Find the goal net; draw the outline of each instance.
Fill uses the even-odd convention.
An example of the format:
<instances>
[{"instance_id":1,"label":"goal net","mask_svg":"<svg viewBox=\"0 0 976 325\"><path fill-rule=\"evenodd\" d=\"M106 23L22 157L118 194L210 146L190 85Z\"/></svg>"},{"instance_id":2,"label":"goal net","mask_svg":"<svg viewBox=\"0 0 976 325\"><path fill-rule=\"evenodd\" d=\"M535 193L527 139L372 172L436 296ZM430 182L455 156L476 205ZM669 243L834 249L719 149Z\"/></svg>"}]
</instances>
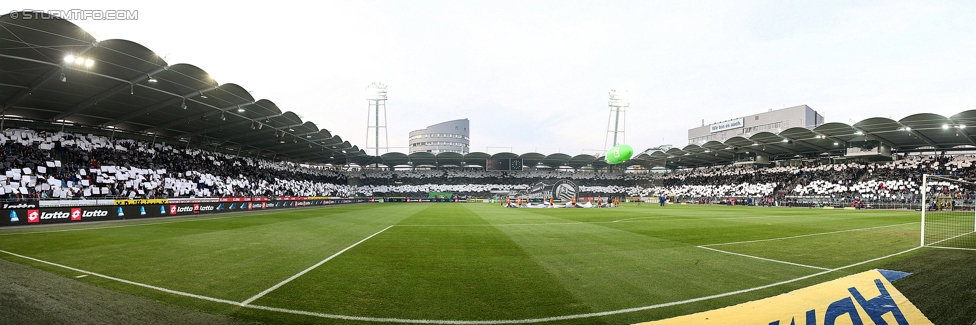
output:
<instances>
[{"instance_id":1,"label":"goal net","mask_svg":"<svg viewBox=\"0 0 976 325\"><path fill-rule=\"evenodd\" d=\"M974 209L974 198L976 198L976 183L961 179L935 175L924 175L922 187L922 213L921 242L922 246L972 250L976 250L976 209Z\"/></svg>"}]
</instances>

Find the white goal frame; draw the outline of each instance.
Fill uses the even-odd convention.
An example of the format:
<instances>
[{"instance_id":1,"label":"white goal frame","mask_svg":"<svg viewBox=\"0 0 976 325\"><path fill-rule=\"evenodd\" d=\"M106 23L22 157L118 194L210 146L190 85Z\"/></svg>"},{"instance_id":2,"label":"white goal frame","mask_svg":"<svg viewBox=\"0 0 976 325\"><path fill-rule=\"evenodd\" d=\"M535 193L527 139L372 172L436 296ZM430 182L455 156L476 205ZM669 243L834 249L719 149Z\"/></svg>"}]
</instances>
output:
<instances>
[{"instance_id":1,"label":"white goal frame","mask_svg":"<svg viewBox=\"0 0 976 325\"><path fill-rule=\"evenodd\" d=\"M929 174L923 174L922 183L920 189L922 193L921 202L920 242L920 247L931 247L940 248L957 249L972 250L967 248L958 248L929 245L926 244L926 212L928 209L928 193L929 181L928 183ZM973 224L974 228L972 232L940 240L932 244L934 244L973 233L976 233L976 198L974 198ZM953 180L953 178L937 175L931 175L935 178L949 180ZM963 182L970 183L970 182L962 180L956 180Z\"/></svg>"}]
</instances>

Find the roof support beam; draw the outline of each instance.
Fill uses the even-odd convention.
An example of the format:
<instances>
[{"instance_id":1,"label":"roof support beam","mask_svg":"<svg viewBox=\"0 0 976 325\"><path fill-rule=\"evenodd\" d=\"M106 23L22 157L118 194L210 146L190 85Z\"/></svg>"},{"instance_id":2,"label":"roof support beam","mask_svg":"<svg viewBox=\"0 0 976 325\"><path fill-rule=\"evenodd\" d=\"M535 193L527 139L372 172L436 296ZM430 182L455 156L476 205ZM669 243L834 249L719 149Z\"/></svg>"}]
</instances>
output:
<instances>
[{"instance_id":1,"label":"roof support beam","mask_svg":"<svg viewBox=\"0 0 976 325\"><path fill-rule=\"evenodd\" d=\"M188 117L183 117L170 121L158 126L144 130L146 132L157 132L172 127L176 125L182 124L194 119L198 119L204 115L202 114L198 114ZM253 119L253 121L257 121L270 127L270 125L259 120L268 118L275 117L283 115L280 113L268 115L262 116Z\"/></svg>"},{"instance_id":2,"label":"roof support beam","mask_svg":"<svg viewBox=\"0 0 976 325\"><path fill-rule=\"evenodd\" d=\"M52 68L36 79L29 85L10 98L0 106L0 112L4 112L25 97L31 94L35 90L52 79L60 76L59 73L63 73L65 67L61 64L57 64L49 62L2 54L0 54L0 57L3 57L43 64L52 66ZM96 44L92 43L83 50L79 52L79 55L83 55L93 48L94 48ZM24 43L25 45L30 46L30 44Z\"/></svg>"},{"instance_id":3,"label":"roof support beam","mask_svg":"<svg viewBox=\"0 0 976 325\"><path fill-rule=\"evenodd\" d=\"M167 106L173 105L177 102L184 101L190 97L202 94L203 92L212 90L217 88L219 86L212 86L202 89L161 102L148 107L137 110L111 121L99 125L104 127L118 124L132 119L141 115L147 114L151 112Z\"/></svg>"},{"instance_id":4,"label":"roof support beam","mask_svg":"<svg viewBox=\"0 0 976 325\"><path fill-rule=\"evenodd\" d=\"M5 102L0 106L0 112L4 112L25 97L31 94L35 90L47 82L59 76L59 69L51 69L43 75L38 78L32 83L28 86L20 91Z\"/></svg>"},{"instance_id":5,"label":"roof support beam","mask_svg":"<svg viewBox=\"0 0 976 325\"><path fill-rule=\"evenodd\" d=\"M53 121L63 119L76 113L88 107L95 105L98 101L103 100L125 90L127 88L133 89L134 85L141 82L149 79L153 75L168 69L168 66L163 66L146 74L121 83L95 96L73 106L65 110L51 119Z\"/></svg>"},{"instance_id":6,"label":"roof support beam","mask_svg":"<svg viewBox=\"0 0 976 325\"><path fill-rule=\"evenodd\" d=\"M277 128L277 129L282 130L296 127L304 125L305 122L302 122L302 123L286 125L278 127Z\"/></svg>"},{"instance_id":7,"label":"roof support beam","mask_svg":"<svg viewBox=\"0 0 976 325\"><path fill-rule=\"evenodd\" d=\"M934 147L934 148L938 149L938 145L933 141L931 139L916 131L915 130L912 134L916 135L917 137L925 142L929 145ZM896 122L901 128L910 130L910 127L909 127L898 122ZM890 142L889 142L885 144L892 148L895 148L895 146L892 146ZM872 133L872 135L877 135L873 133ZM911 132L913 131L908 131Z\"/></svg>"},{"instance_id":8,"label":"roof support beam","mask_svg":"<svg viewBox=\"0 0 976 325\"><path fill-rule=\"evenodd\" d=\"M957 132L958 132L965 136L966 138L971 144L976 145L976 140L974 140L971 134L963 128L959 128L958 125L960 125L960 123L958 123L949 119L950 122L957 126Z\"/></svg>"},{"instance_id":9,"label":"roof support beam","mask_svg":"<svg viewBox=\"0 0 976 325\"><path fill-rule=\"evenodd\" d=\"M252 131L239 134L232 137L219 139L222 141L233 141L242 138L246 138L252 136L259 136L262 134L266 133L266 130L252 130Z\"/></svg>"},{"instance_id":10,"label":"roof support beam","mask_svg":"<svg viewBox=\"0 0 976 325\"><path fill-rule=\"evenodd\" d=\"M199 130L194 132L186 133L180 136L193 136L205 134L211 132L219 131L220 130L215 130L211 128L207 128ZM252 120L245 120L226 124L222 124L221 127L233 127L250 123L256 122ZM220 139L225 141L229 139ZM248 131L244 133L249 133Z\"/></svg>"}]
</instances>

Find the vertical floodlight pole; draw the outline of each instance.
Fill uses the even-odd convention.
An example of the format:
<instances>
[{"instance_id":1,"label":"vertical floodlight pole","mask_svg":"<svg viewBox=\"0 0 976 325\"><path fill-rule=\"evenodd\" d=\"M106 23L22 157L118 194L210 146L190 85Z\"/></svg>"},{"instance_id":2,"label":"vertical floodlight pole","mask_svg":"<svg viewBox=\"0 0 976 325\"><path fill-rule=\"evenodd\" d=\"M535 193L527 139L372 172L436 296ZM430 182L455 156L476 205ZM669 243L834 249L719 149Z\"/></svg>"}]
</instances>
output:
<instances>
[{"instance_id":1,"label":"vertical floodlight pole","mask_svg":"<svg viewBox=\"0 0 976 325\"><path fill-rule=\"evenodd\" d=\"M370 129L373 129L374 139L373 143L374 155L379 156L380 149L379 128L386 128L386 109L385 102L387 99L387 86L381 83L374 82L367 86L367 99L369 103L367 114L367 130L366 143L368 152L370 143L369 139ZM384 151L388 151L388 133L384 131L386 135ZM380 108L381 104L383 111L383 125L380 124ZM374 119L368 119L371 112L374 114ZM375 122L371 127L370 122Z\"/></svg>"},{"instance_id":2,"label":"vertical floodlight pole","mask_svg":"<svg viewBox=\"0 0 976 325\"><path fill-rule=\"evenodd\" d=\"M623 91L611 90L609 94L610 100L609 99L610 115L608 121L607 136L605 140L605 145L604 150L617 145L621 142L625 141L626 110L629 106L628 91ZM624 118L623 125L621 125L621 113L624 112L623 120ZM610 141L610 134L613 134L611 143ZM622 136L619 143L618 140L618 136ZM610 124L614 124L611 129ZM611 144L608 146L608 141Z\"/></svg>"}]
</instances>

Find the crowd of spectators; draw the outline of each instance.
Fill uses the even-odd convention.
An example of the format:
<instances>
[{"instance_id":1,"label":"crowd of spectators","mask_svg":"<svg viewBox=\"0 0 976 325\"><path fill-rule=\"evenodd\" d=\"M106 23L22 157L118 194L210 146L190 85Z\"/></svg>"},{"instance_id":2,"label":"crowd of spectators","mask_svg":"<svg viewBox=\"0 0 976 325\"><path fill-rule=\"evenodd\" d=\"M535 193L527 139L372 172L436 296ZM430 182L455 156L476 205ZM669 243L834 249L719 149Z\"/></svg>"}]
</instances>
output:
<instances>
[{"instance_id":1,"label":"crowd of spectators","mask_svg":"<svg viewBox=\"0 0 976 325\"><path fill-rule=\"evenodd\" d=\"M0 196L9 199L38 198L158 198L181 197L278 196L425 196L430 192L448 192L471 197L489 197L499 193L524 191L541 182L569 179L578 184L580 196L674 196L696 200L728 197L777 198L796 196L822 196L852 199L902 199L917 195L923 174L945 175L966 179L976 179L976 156L911 155L895 161L878 163L855 162L758 168L735 166L708 167L660 173L620 173L542 169L518 171L492 171L465 169L410 170L387 170L369 169L344 171L217 153L196 148L180 148L161 143L149 143L127 139L113 139L96 135L56 132L41 132L25 129L8 129L0 133Z\"/></svg>"}]
</instances>

